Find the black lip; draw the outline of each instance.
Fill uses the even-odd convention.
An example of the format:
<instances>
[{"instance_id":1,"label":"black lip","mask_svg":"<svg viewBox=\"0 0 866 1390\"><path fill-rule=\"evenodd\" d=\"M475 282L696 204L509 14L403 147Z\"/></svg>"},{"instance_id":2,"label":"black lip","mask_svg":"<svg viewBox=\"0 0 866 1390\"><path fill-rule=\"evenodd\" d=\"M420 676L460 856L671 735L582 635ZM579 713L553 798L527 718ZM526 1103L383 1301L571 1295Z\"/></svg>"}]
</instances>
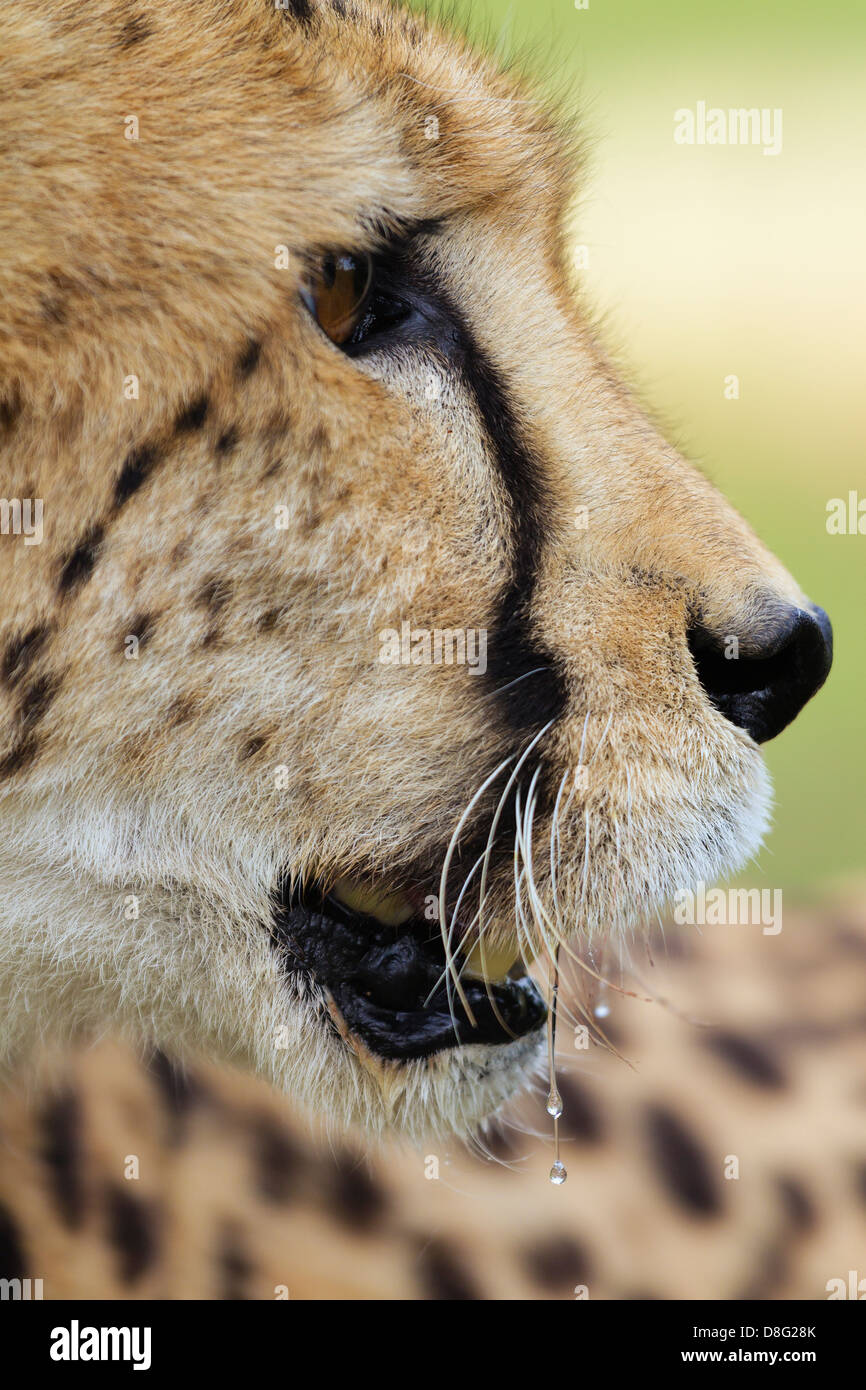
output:
<instances>
[{"instance_id":1,"label":"black lip","mask_svg":"<svg viewBox=\"0 0 866 1390\"><path fill-rule=\"evenodd\" d=\"M287 970L305 972L330 993L349 1032L359 1037L369 1050L382 1058L405 1061L420 1058L466 1043L503 1044L539 1028L547 1016L546 1004L528 977L488 986L482 981L463 979L462 986L475 1020L473 1025L452 985L450 992L443 978L445 960L439 925L415 918L398 928L383 927L375 918L353 913L331 898L281 894L274 916L273 939L283 951Z\"/></svg>"}]
</instances>

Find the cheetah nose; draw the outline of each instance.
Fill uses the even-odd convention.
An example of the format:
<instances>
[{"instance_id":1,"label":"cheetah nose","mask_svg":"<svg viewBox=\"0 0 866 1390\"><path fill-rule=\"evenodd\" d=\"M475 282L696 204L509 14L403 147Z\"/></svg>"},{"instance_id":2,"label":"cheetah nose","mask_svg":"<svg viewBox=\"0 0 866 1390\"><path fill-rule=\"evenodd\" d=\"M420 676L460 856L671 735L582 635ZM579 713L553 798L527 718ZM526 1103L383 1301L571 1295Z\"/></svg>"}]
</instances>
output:
<instances>
[{"instance_id":1,"label":"cheetah nose","mask_svg":"<svg viewBox=\"0 0 866 1390\"><path fill-rule=\"evenodd\" d=\"M688 643L700 681L711 702L729 721L745 730L759 743L768 741L786 727L826 680L832 661L833 640L831 622L822 608L810 605L806 608L779 603L776 598L757 611L750 622L726 633L694 623L688 634Z\"/></svg>"}]
</instances>

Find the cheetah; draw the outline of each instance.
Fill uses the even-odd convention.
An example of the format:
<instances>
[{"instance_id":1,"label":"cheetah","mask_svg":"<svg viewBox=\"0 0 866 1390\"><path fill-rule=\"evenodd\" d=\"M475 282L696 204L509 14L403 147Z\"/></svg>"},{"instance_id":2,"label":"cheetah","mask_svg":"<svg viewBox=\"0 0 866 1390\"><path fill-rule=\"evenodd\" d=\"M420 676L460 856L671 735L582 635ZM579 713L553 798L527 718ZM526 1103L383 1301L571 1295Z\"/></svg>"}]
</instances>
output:
<instances>
[{"instance_id":1,"label":"cheetah","mask_svg":"<svg viewBox=\"0 0 866 1390\"><path fill-rule=\"evenodd\" d=\"M0 417L4 526L0 544L0 1050L7 1068L21 1065L46 1040L65 1048L113 1033L141 1055L157 1046L179 1063L195 1055L243 1068L331 1122L420 1140L470 1132L529 1084L544 1056L547 1007L531 971L626 938L682 889L736 870L758 849L767 826L770 789L759 745L783 730L828 676L830 622L712 485L660 435L606 355L571 272L563 221L582 168L569 122L528 85L432 22L372 0L33 1L1 6Z\"/></svg>"}]
</instances>

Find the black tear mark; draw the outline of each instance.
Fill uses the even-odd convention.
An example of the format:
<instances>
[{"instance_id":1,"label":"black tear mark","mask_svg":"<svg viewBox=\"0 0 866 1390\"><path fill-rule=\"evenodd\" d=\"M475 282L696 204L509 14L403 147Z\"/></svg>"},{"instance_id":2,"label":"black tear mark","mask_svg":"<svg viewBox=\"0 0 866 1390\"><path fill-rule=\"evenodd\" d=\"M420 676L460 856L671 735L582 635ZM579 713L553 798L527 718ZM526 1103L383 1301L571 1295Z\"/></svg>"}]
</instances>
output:
<instances>
[{"instance_id":1,"label":"black tear mark","mask_svg":"<svg viewBox=\"0 0 866 1390\"><path fill-rule=\"evenodd\" d=\"M79 1227L84 1214L85 1198L82 1174L82 1147L81 1143L82 1111L78 1098L72 1090L67 1089L52 1099L43 1109L41 1119L44 1141L41 1157L49 1172L54 1198L65 1223L72 1229Z\"/></svg>"},{"instance_id":2,"label":"black tear mark","mask_svg":"<svg viewBox=\"0 0 866 1390\"><path fill-rule=\"evenodd\" d=\"M19 1279L27 1277L25 1272L26 1264L20 1233L16 1224L5 1205L0 1205L0 1279Z\"/></svg>"},{"instance_id":3,"label":"black tear mark","mask_svg":"<svg viewBox=\"0 0 866 1390\"><path fill-rule=\"evenodd\" d=\"M239 357L237 363L237 370L239 375L244 378L249 376L254 372L260 361L262 349L261 341L251 340Z\"/></svg>"},{"instance_id":4,"label":"black tear mark","mask_svg":"<svg viewBox=\"0 0 866 1390\"><path fill-rule=\"evenodd\" d=\"M195 598L196 604L205 608L213 615L217 614L228 604L232 591L232 585L231 580L212 576L200 586Z\"/></svg>"},{"instance_id":5,"label":"black tear mark","mask_svg":"<svg viewBox=\"0 0 866 1390\"><path fill-rule=\"evenodd\" d=\"M241 746L239 756L241 761L246 761L252 758L266 746L268 740L266 735L257 734L248 737Z\"/></svg>"},{"instance_id":6,"label":"black tear mark","mask_svg":"<svg viewBox=\"0 0 866 1390\"><path fill-rule=\"evenodd\" d=\"M587 1284L590 1278L591 1262L584 1246L569 1234L556 1233L523 1250L523 1260L530 1277L536 1284L548 1290L572 1291L577 1284Z\"/></svg>"},{"instance_id":7,"label":"black tear mark","mask_svg":"<svg viewBox=\"0 0 866 1390\"><path fill-rule=\"evenodd\" d=\"M34 734L28 734L17 737L11 748L0 760L0 781L6 780L25 770L35 759L41 746L38 739Z\"/></svg>"},{"instance_id":8,"label":"black tear mark","mask_svg":"<svg viewBox=\"0 0 866 1390\"><path fill-rule=\"evenodd\" d=\"M150 21L143 15L135 14L129 16L121 29L117 45L124 50L132 47L150 37L154 31Z\"/></svg>"},{"instance_id":9,"label":"black tear mark","mask_svg":"<svg viewBox=\"0 0 866 1390\"><path fill-rule=\"evenodd\" d=\"M374 1179L362 1158L348 1151L337 1153L334 1166L333 1205L337 1217L354 1229L368 1230L381 1218L386 1206L385 1192Z\"/></svg>"},{"instance_id":10,"label":"black tear mark","mask_svg":"<svg viewBox=\"0 0 866 1390\"><path fill-rule=\"evenodd\" d=\"M474 1280L466 1266L465 1257L441 1238L433 1237L420 1251L418 1264L423 1297L430 1300L471 1301L480 1299L481 1295Z\"/></svg>"},{"instance_id":11,"label":"black tear mark","mask_svg":"<svg viewBox=\"0 0 866 1390\"><path fill-rule=\"evenodd\" d=\"M718 1215L722 1205L720 1194L705 1153L675 1114L664 1106L649 1106L645 1115L651 1155L659 1177L673 1198L692 1214L703 1217Z\"/></svg>"},{"instance_id":12,"label":"black tear mark","mask_svg":"<svg viewBox=\"0 0 866 1390\"><path fill-rule=\"evenodd\" d=\"M233 1301L243 1300L247 1297L246 1285L254 1267L243 1249L239 1231L234 1223L226 1223L222 1228L218 1259L218 1267L220 1275L220 1290L217 1296L221 1299Z\"/></svg>"},{"instance_id":13,"label":"black tear mark","mask_svg":"<svg viewBox=\"0 0 866 1390\"><path fill-rule=\"evenodd\" d=\"M121 508L143 484L151 473L158 457L158 450L154 444L144 444L133 449L127 456L115 484L114 501L117 508Z\"/></svg>"},{"instance_id":14,"label":"black tear mark","mask_svg":"<svg viewBox=\"0 0 866 1390\"><path fill-rule=\"evenodd\" d=\"M95 566L99 549L104 537L104 529L100 524L93 525L82 539L66 557L62 564L58 587L60 594L68 595L81 586L90 578Z\"/></svg>"},{"instance_id":15,"label":"black tear mark","mask_svg":"<svg viewBox=\"0 0 866 1390\"><path fill-rule=\"evenodd\" d=\"M209 400L207 395L203 394L182 410L179 413L175 419L174 427L176 434L198 430L203 425L209 409Z\"/></svg>"},{"instance_id":16,"label":"black tear mark","mask_svg":"<svg viewBox=\"0 0 866 1390\"><path fill-rule=\"evenodd\" d=\"M542 459L530 440L526 425L512 402L506 379L478 342L456 304L437 285L436 294L452 324L457 327L460 350L458 356L460 374L477 407L486 439L509 502L511 541L510 574L499 598L496 621L488 636L488 660L486 678L507 721L514 730L538 729L562 715L568 704L568 689L563 667L533 628L532 603L551 517Z\"/></svg>"},{"instance_id":17,"label":"black tear mark","mask_svg":"<svg viewBox=\"0 0 866 1390\"><path fill-rule=\"evenodd\" d=\"M304 1165L303 1155L284 1127L267 1114L255 1118L251 1135L255 1185L258 1192L265 1200L278 1203L286 1202L295 1190L300 1170Z\"/></svg>"},{"instance_id":18,"label":"black tear mark","mask_svg":"<svg viewBox=\"0 0 866 1390\"><path fill-rule=\"evenodd\" d=\"M127 1284L136 1282L155 1261L158 1249L158 1222L156 1208L125 1187L110 1185L106 1194L106 1215L109 1241L117 1257L120 1279Z\"/></svg>"},{"instance_id":19,"label":"black tear mark","mask_svg":"<svg viewBox=\"0 0 866 1390\"><path fill-rule=\"evenodd\" d=\"M730 1067L738 1076L763 1089L783 1089L787 1081L776 1057L767 1045L732 1031L714 1030L704 1035L704 1044Z\"/></svg>"},{"instance_id":20,"label":"black tear mark","mask_svg":"<svg viewBox=\"0 0 866 1390\"><path fill-rule=\"evenodd\" d=\"M48 638L49 628L44 624L36 624L9 642L5 650L0 668L0 678L10 687L14 687L26 674Z\"/></svg>"},{"instance_id":21,"label":"black tear mark","mask_svg":"<svg viewBox=\"0 0 866 1390\"><path fill-rule=\"evenodd\" d=\"M601 1108L586 1083L576 1078L573 1073L564 1073L559 1078L559 1087L563 1102L563 1114L560 1120L560 1128L564 1137L587 1144L597 1144L604 1138L604 1127Z\"/></svg>"}]
</instances>

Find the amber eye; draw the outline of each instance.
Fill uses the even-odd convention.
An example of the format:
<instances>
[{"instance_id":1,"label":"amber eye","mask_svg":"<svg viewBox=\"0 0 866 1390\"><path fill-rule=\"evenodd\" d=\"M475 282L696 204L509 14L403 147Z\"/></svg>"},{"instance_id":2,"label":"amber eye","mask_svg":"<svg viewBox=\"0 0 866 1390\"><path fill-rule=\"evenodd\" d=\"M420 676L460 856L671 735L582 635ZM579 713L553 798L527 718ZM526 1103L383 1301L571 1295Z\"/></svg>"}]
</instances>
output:
<instances>
[{"instance_id":1,"label":"amber eye","mask_svg":"<svg viewBox=\"0 0 866 1390\"><path fill-rule=\"evenodd\" d=\"M372 283L373 270L371 257L365 253L338 252L324 256L307 285L304 298L317 322L334 344L346 344L359 322L364 310Z\"/></svg>"}]
</instances>

